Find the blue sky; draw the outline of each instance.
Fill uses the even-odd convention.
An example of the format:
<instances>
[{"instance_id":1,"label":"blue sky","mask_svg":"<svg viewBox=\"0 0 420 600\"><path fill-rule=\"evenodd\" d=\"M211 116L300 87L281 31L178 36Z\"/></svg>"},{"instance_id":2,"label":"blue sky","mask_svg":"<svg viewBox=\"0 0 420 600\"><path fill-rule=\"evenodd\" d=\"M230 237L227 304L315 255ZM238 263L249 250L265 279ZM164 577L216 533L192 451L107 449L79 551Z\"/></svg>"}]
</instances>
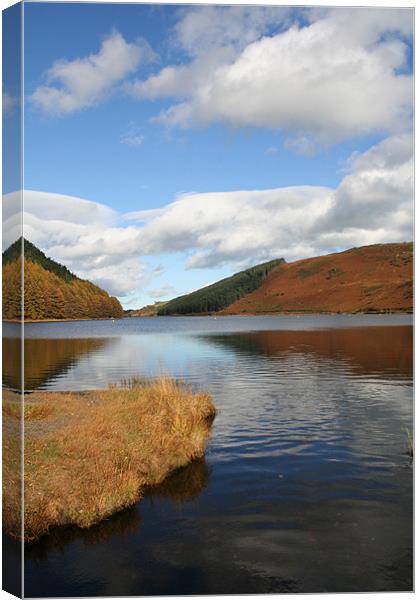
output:
<instances>
[{"instance_id":1,"label":"blue sky","mask_svg":"<svg viewBox=\"0 0 420 600\"><path fill-rule=\"evenodd\" d=\"M411 61L412 14L410 10L346 9L301 10L280 8L30 3L25 4L25 180L27 220L25 234L53 257L119 296L125 306L135 307L194 289L255 263L281 255L290 260L366 243L412 239L412 98Z\"/></svg>"},{"instance_id":2,"label":"blue sky","mask_svg":"<svg viewBox=\"0 0 420 600\"><path fill-rule=\"evenodd\" d=\"M172 103L168 100L144 101L118 96L90 110L74 113L64 118L51 118L47 115L40 115L29 108L26 121L26 162L25 179L27 188L64 193L107 203L123 211L163 206L179 192L248 189L307 184L316 185L336 185L341 179L340 168L352 151L367 149L378 136L348 141L338 147L330 147L316 155L308 157L284 150L278 131L236 128L217 125L186 131L170 131L150 123L151 118ZM116 29L130 42L142 36L160 56L158 67L178 61L186 63L181 52L171 47L171 30L185 9L173 6L99 5L28 4L25 9L26 27L25 85L27 93L32 93L40 83L44 74L57 58L75 59L96 51L104 38ZM132 130L145 138L141 146L133 147L121 143L121 138ZM155 70L154 66L146 65L138 74L146 75ZM270 148L276 148L276 154L270 154Z\"/></svg>"}]
</instances>

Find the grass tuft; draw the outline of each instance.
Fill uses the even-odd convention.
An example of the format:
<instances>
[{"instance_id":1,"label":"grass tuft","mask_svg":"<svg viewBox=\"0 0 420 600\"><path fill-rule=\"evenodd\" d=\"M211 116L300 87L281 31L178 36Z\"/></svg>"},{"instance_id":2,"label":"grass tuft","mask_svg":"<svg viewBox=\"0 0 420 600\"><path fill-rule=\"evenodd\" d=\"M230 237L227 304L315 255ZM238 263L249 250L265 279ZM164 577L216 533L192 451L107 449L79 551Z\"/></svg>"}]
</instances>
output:
<instances>
[{"instance_id":1,"label":"grass tuft","mask_svg":"<svg viewBox=\"0 0 420 600\"><path fill-rule=\"evenodd\" d=\"M84 529L139 500L148 486L159 484L173 471L203 456L213 420L216 413L211 397L205 392L195 393L182 383L165 378L154 380L134 379L124 382L122 386L88 392L35 392L30 395L29 412L25 409L25 434L24 481L25 503L24 509L25 541L37 540L53 526L74 524ZM4 527L11 536L20 537L19 496L8 483L17 483L18 476L13 470L19 469L19 449L13 436L13 427L8 428L6 423L2 440L9 450L4 489ZM18 415L11 414L10 407L13 403L13 395L6 391L3 407L4 420L14 421Z\"/></svg>"}]
</instances>

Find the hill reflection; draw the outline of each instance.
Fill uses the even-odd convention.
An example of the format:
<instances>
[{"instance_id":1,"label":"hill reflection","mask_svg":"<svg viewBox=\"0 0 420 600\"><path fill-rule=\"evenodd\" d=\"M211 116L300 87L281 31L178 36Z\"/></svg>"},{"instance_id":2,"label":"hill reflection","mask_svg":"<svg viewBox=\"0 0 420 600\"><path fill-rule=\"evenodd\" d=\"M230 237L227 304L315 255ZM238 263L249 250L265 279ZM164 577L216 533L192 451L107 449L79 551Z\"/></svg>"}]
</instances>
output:
<instances>
[{"instance_id":1,"label":"hill reflection","mask_svg":"<svg viewBox=\"0 0 420 600\"><path fill-rule=\"evenodd\" d=\"M69 338L67 339L25 339L25 390L32 390L42 387L49 381L68 372L82 357L104 348L111 341L106 338L93 338L75 339ZM3 385L9 389L20 390L22 386L21 377L21 342L19 338L3 338Z\"/></svg>"},{"instance_id":2,"label":"hill reflection","mask_svg":"<svg viewBox=\"0 0 420 600\"><path fill-rule=\"evenodd\" d=\"M365 375L379 374L386 377L398 376L411 379L413 372L413 328L409 326L396 326L394 327L379 327L339 329L290 331L286 330L268 331L223 335L213 335L199 336L206 342L237 351L253 355L263 355L269 357L280 357L292 354L309 354L324 358L344 361L351 365L356 374Z\"/></svg>"}]
</instances>

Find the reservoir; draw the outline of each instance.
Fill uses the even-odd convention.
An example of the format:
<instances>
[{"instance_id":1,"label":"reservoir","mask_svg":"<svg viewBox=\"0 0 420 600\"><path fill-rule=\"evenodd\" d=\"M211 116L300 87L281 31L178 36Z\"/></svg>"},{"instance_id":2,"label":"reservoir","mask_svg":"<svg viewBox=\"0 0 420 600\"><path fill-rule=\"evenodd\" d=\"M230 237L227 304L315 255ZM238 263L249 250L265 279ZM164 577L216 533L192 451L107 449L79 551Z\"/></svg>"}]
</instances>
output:
<instances>
[{"instance_id":1,"label":"reservoir","mask_svg":"<svg viewBox=\"0 0 420 600\"><path fill-rule=\"evenodd\" d=\"M171 475L161 486L151 489L138 504L87 530L68 528L56 529L36 543L25 545L25 596L34 597L132 595L390 591L412 590L413 515L412 462L407 454L413 414L413 382L412 315L313 315L309 316L225 317L164 317L25 324L25 390L84 390L106 387L129 378L168 375L211 393L218 411L205 458ZM3 331L3 378L9 388L19 387L17 326L5 323ZM19 553L18 544L6 538L4 552Z\"/></svg>"}]
</instances>

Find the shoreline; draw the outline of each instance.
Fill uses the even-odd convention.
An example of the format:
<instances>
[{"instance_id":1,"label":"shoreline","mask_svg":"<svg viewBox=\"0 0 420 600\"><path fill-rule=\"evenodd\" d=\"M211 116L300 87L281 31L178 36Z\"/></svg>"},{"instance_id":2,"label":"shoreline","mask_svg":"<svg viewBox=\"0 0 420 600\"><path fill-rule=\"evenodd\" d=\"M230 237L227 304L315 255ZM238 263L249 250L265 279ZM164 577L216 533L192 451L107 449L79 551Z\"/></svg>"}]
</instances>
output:
<instances>
[{"instance_id":1,"label":"shoreline","mask_svg":"<svg viewBox=\"0 0 420 600\"><path fill-rule=\"evenodd\" d=\"M153 318L158 317L162 318L171 317L213 317L217 318L228 317L250 317L285 316L309 316L313 315L318 316L326 316L345 315L349 316L366 315L412 315L414 310L407 310L403 309L401 310L394 311L389 310L373 311L354 311L350 312L342 311L307 311L303 310L299 311L270 312L262 313L243 312L233 313L199 313L179 314L165 315L129 316L124 318Z\"/></svg>"},{"instance_id":2,"label":"shoreline","mask_svg":"<svg viewBox=\"0 0 420 600\"><path fill-rule=\"evenodd\" d=\"M211 396L204 392L193 392L184 384L164 378L149 380L132 380L122 383L123 387L111 387L107 389L81 392L35 391L25 397L24 409L25 431L24 471L25 515L24 541L34 542L57 526L70 525L87 528L136 503L142 498L148 487L161 483L174 471L204 456L216 411ZM21 510L19 490L22 483L20 457L21 396L5 389L3 395L3 527L12 538L21 539Z\"/></svg>"},{"instance_id":3,"label":"shoreline","mask_svg":"<svg viewBox=\"0 0 420 600\"><path fill-rule=\"evenodd\" d=\"M97 318L97 319L89 317L84 318L70 319L26 319L22 320L16 319L2 319L3 322L10 323L22 324L35 323L63 322L74 322L97 321L110 321L121 320L127 317L120 317L116 318L112 317L104 318Z\"/></svg>"},{"instance_id":4,"label":"shoreline","mask_svg":"<svg viewBox=\"0 0 420 600\"><path fill-rule=\"evenodd\" d=\"M129 315L118 318L107 318L97 319L89 318L67 319L18 320L10 319L1 319L5 323L25 324L44 323L69 323L91 321L110 321L114 322L136 318L147 319L159 317L159 318L196 317L211 317L218 318L235 316L236 317L296 316L330 316L345 315L349 316L372 315L414 315L414 309L406 310L401 308L401 310L359 311L354 311L350 312L342 311L293 311L258 313L197 313L183 314L161 315Z\"/></svg>"}]
</instances>

